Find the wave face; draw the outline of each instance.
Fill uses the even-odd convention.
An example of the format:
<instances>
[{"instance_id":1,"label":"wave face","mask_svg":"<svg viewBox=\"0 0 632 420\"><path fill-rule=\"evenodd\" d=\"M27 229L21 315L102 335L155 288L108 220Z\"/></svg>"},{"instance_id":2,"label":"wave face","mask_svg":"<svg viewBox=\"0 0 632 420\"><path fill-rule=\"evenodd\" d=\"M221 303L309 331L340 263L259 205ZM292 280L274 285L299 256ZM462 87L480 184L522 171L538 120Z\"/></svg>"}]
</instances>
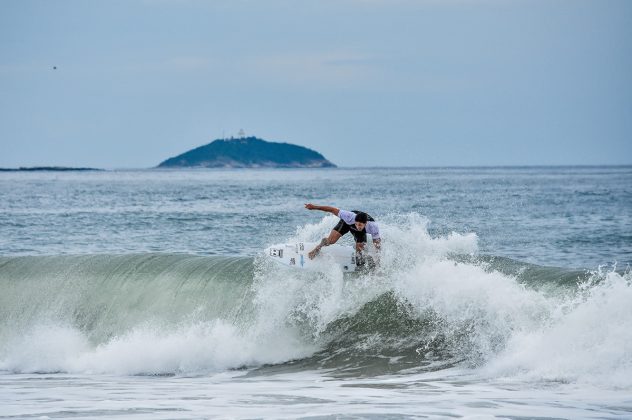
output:
<instances>
[{"instance_id":1,"label":"wave face","mask_svg":"<svg viewBox=\"0 0 632 420\"><path fill-rule=\"evenodd\" d=\"M133 374L195 374L248 367L262 374L270 370L331 369L335 375L363 376L415 370L438 370L456 366L492 377L516 377L528 380L578 381L628 387L632 382L632 280L629 271L606 270L583 272L522 264L511 260L478 255L476 234L430 237L426 220L412 214L385 220L380 270L368 275L344 275L338 268L325 265L319 274L288 270L261 258L158 254L0 257L0 370L19 372L79 372ZM314 240L326 233L336 220L327 216L320 223L299 228L292 240Z\"/></svg>"}]
</instances>

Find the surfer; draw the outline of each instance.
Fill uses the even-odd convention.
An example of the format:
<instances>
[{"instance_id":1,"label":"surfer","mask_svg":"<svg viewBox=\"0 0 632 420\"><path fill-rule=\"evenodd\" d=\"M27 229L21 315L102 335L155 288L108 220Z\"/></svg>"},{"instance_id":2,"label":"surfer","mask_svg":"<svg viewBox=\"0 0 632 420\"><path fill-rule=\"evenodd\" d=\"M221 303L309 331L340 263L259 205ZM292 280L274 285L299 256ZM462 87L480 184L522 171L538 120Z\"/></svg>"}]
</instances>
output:
<instances>
[{"instance_id":1,"label":"surfer","mask_svg":"<svg viewBox=\"0 0 632 420\"><path fill-rule=\"evenodd\" d=\"M323 238L319 244L313 250L308 253L309 258L312 259L318 254L323 246L331 245L337 242L339 238L350 231L354 237L356 245L356 251L360 256L366 244L367 240L367 233L371 235L375 246L379 251L381 242L378 225L372 217L366 213L355 210L349 211L329 206L321 206L308 203L304 207L309 210L319 210L333 214L341 219L331 232L327 238Z\"/></svg>"}]
</instances>

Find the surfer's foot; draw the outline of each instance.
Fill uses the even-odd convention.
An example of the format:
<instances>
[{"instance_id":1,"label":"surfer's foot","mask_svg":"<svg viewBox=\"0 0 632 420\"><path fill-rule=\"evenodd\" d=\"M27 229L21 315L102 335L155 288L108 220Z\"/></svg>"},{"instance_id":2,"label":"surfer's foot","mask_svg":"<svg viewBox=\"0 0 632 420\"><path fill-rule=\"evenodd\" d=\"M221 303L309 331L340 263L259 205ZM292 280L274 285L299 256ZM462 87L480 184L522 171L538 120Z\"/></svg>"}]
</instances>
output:
<instances>
[{"instance_id":1,"label":"surfer's foot","mask_svg":"<svg viewBox=\"0 0 632 420\"><path fill-rule=\"evenodd\" d=\"M316 247L316 248L309 252L308 255L309 259L313 259L317 256L320 251L320 247Z\"/></svg>"},{"instance_id":2,"label":"surfer's foot","mask_svg":"<svg viewBox=\"0 0 632 420\"><path fill-rule=\"evenodd\" d=\"M318 254L323 246L327 246L331 243L330 242L328 238L323 238L320 243L320 244L315 247L312 251L307 254L310 259L314 259Z\"/></svg>"}]
</instances>

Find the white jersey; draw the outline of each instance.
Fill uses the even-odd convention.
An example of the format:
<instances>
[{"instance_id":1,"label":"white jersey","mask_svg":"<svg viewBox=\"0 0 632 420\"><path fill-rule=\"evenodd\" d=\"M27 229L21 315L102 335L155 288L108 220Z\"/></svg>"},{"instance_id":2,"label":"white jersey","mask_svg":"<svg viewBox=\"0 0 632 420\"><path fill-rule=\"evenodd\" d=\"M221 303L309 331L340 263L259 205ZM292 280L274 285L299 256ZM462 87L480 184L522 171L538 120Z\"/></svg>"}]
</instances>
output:
<instances>
[{"instance_id":1,"label":"white jersey","mask_svg":"<svg viewBox=\"0 0 632 420\"><path fill-rule=\"evenodd\" d=\"M365 229L366 233L371 235L373 240L380 239L379 228L377 223L373 221L367 221ZM350 211L340 209L339 212L338 217L344 221L347 225L354 225L355 221L356 214Z\"/></svg>"}]
</instances>

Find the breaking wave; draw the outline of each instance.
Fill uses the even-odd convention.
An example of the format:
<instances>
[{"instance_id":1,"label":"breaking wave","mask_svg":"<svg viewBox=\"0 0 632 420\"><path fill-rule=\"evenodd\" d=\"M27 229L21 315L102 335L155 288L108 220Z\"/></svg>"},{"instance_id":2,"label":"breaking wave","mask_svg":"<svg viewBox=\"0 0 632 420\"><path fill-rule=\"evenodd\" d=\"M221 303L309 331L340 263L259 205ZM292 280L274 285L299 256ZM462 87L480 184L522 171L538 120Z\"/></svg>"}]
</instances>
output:
<instances>
[{"instance_id":1,"label":"breaking wave","mask_svg":"<svg viewBox=\"0 0 632 420\"><path fill-rule=\"evenodd\" d=\"M428 233L427 220L414 215L388 217L383 225L383 247L379 270L364 275L344 275L336 266L317 273L295 271L275 265L261 255L253 258L159 254L0 257L0 370L16 372L78 372L132 374L202 374L230 369L251 368L262 374L271 369L331 369L332 374L357 376L460 367L493 378L517 378L530 381L578 381L620 387L632 386L632 277L629 270L601 269L591 272L530 265L502 258L478 255L476 234L452 234L434 238ZM335 219L327 216L320 223L299 227L292 240L314 241L327 234Z\"/></svg>"}]
</instances>

